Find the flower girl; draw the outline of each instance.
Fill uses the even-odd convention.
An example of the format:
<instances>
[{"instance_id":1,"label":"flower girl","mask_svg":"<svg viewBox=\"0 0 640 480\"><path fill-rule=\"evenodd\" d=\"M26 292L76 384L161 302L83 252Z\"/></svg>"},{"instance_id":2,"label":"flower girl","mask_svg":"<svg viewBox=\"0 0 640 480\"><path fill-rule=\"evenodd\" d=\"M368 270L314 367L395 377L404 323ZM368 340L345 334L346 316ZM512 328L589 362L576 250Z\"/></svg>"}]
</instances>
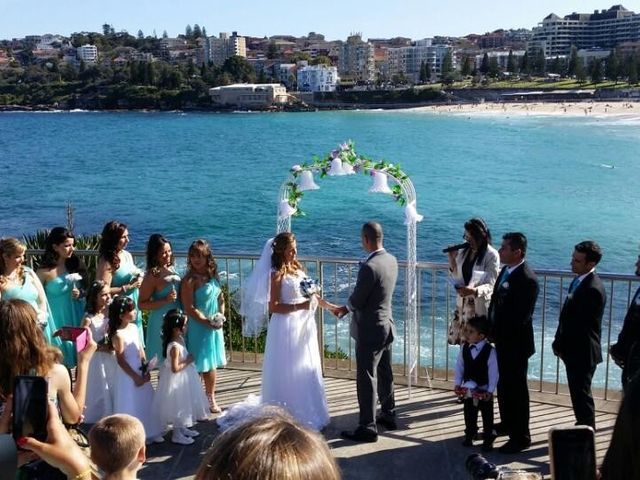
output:
<instances>
[{"instance_id":1,"label":"flower girl","mask_svg":"<svg viewBox=\"0 0 640 480\"><path fill-rule=\"evenodd\" d=\"M189 429L197 421L207 419L209 410L208 402L203 390L200 378L195 368L192 355L187 352L185 345L184 336L187 325L187 316L177 309L171 309L164 315L162 331L163 351L166 358L159 372L160 376L152 410L154 414L160 421L163 428L171 424L173 428L172 443L187 445L194 443L193 437L198 436L199 432Z\"/></svg>"},{"instance_id":2,"label":"flower girl","mask_svg":"<svg viewBox=\"0 0 640 480\"><path fill-rule=\"evenodd\" d=\"M149 408L153 401L154 391L150 382L150 378L144 352L140 340L137 326L134 322L136 318L136 311L133 299L123 296L116 296L109 307L109 335L119 368L116 369L115 383L114 413L122 413L131 415L139 419L145 428L147 443L160 443L164 441L162 435L162 427Z\"/></svg>"},{"instance_id":3,"label":"flower girl","mask_svg":"<svg viewBox=\"0 0 640 480\"><path fill-rule=\"evenodd\" d=\"M87 423L94 423L113 413L114 388L113 381L117 367L115 357L108 343L107 329L108 321L105 315L110 299L109 287L102 281L97 281L91 284L87 292L86 313L82 322L82 327L90 328L93 338L98 344L97 351L92 357L89 369L87 385L86 404L83 420Z\"/></svg>"}]
</instances>

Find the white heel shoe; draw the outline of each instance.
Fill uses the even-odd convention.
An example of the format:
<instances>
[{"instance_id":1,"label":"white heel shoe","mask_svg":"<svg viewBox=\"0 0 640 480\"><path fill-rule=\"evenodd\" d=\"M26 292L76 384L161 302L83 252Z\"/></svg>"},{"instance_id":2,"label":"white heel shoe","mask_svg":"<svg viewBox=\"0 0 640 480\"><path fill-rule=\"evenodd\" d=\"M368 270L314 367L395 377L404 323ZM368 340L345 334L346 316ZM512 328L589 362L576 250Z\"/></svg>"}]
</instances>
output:
<instances>
[{"instance_id":1,"label":"white heel shoe","mask_svg":"<svg viewBox=\"0 0 640 480\"><path fill-rule=\"evenodd\" d=\"M194 443L193 439L182 434L183 433L179 430L174 430L172 436L171 441L175 444L186 445L190 445Z\"/></svg>"}]
</instances>

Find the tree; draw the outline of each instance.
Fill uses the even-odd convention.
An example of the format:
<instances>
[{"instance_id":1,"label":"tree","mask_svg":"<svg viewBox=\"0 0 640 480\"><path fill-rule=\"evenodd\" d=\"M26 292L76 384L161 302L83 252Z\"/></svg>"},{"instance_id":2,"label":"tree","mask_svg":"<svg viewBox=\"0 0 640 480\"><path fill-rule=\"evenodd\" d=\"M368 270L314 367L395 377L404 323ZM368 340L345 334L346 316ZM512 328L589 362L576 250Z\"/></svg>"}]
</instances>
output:
<instances>
[{"instance_id":1,"label":"tree","mask_svg":"<svg viewBox=\"0 0 640 480\"><path fill-rule=\"evenodd\" d=\"M589 75L591 78L592 83L597 84L603 81L602 69L602 60L598 59L591 60L589 67Z\"/></svg>"},{"instance_id":2,"label":"tree","mask_svg":"<svg viewBox=\"0 0 640 480\"><path fill-rule=\"evenodd\" d=\"M500 74L500 69L496 55L489 58L489 64L488 75L493 78L498 78Z\"/></svg>"},{"instance_id":3,"label":"tree","mask_svg":"<svg viewBox=\"0 0 640 480\"><path fill-rule=\"evenodd\" d=\"M444 77L448 75L451 75L453 71L453 60L452 53L451 49L449 49L446 54L443 60L441 70L443 78Z\"/></svg>"},{"instance_id":4,"label":"tree","mask_svg":"<svg viewBox=\"0 0 640 480\"><path fill-rule=\"evenodd\" d=\"M489 72L489 57L487 52L483 56L480 67L479 69L482 74L485 75Z\"/></svg>"},{"instance_id":5,"label":"tree","mask_svg":"<svg viewBox=\"0 0 640 480\"><path fill-rule=\"evenodd\" d=\"M582 84L586 81L587 77L582 59L578 58L578 60L576 64L575 65L575 76L578 82Z\"/></svg>"},{"instance_id":6,"label":"tree","mask_svg":"<svg viewBox=\"0 0 640 480\"><path fill-rule=\"evenodd\" d=\"M637 63L633 57L631 57L631 61L629 65L628 74L628 84L631 85L636 85L638 82L638 72Z\"/></svg>"},{"instance_id":7,"label":"tree","mask_svg":"<svg viewBox=\"0 0 640 480\"><path fill-rule=\"evenodd\" d=\"M468 55L464 57L463 64L461 70L461 74L463 77L467 77L471 75L473 70L472 62L471 57Z\"/></svg>"},{"instance_id":8,"label":"tree","mask_svg":"<svg viewBox=\"0 0 640 480\"><path fill-rule=\"evenodd\" d=\"M529 59L529 55L527 51L525 51L520 63L520 71L525 74L529 75L531 71L531 68Z\"/></svg>"},{"instance_id":9,"label":"tree","mask_svg":"<svg viewBox=\"0 0 640 480\"><path fill-rule=\"evenodd\" d=\"M577 48L575 45L571 47L568 65L567 71L567 75L570 77L577 76L578 72L579 66L582 63L580 59L577 54Z\"/></svg>"},{"instance_id":10,"label":"tree","mask_svg":"<svg viewBox=\"0 0 640 480\"><path fill-rule=\"evenodd\" d=\"M278 57L280 52L275 41L271 41L268 46L266 55L268 59L274 59Z\"/></svg>"},{"instance_id":11,"label":"tree","mask_svg":"<svg viewBox=\"0 0 640 480\"><path fill-rule=\"evenodd\" d=\"M193 35L193 31L191 25L187 25L185 29L185 36L187 39L191 39Z\"/></svg>"},{"instance_id":12,"label":"tree","mask_svg":"<svg viewBox=\"0 0 640 480\"><path fill-rule=\"evenodd\" d=\"M606 61L605 68L605 74L608 79L614 81L616 85L619 77L620 63L618 56L617 51L614 47L611 51Z\"/></svg>"},{"instance_id":13,"label":"tree","mask_svg":"<svg viewBox=\"0 0 640 480\"><path fill-rule=\"evenodd\" d=\"M144 38L144 34L142 30L138 30L137 37L139 40L143 40Z\"/></svg>"},{"instance_id":14,"label":"tree","mask_svg":"<svg viewBox=\"0 0 640 480\"><path fill-rule=\"evenodd\" d=\"M327 56L322 55L318 55L318 56L310 61L310 65L319 65L324 64L322 65L332 66L333 64L331 59Z\"/></svg>"},{"instance_id":15,"label":"tree","mask_svg":"<svg viewBox=\"0 0 640 480\"><path fill-rule=\"evenodd\" d=\"M207 34L206 29L203 25L202 30L202 35L201 33L202 38L207 38Z\"/></svg>"},{"instance_id":16,"label":"tree","mask_svg":"<svg viewBox=\"0 0 640 480\"><path fill-rule=\"evenodd\" d=\"M255 71L252 66L244 57L238 56L232 56L225 61L222 67L222 71L229 74L232 77L233 81L247 82L251 82L255 80Z\"/></svg>"},{"instance_id":17,"label":"tree","mask_svg":"<svg viewBox=\"0 0 640 480\"><path fill-rule=\"evenodd\" d=\"M510 50L509 53L507 61L507 71L513 74L517 74L517 63L514 55L512 50Z\"/></svg>"},{"instance_id":18,"label":"tree","mask_svg":"<svg viewBox=\"0 0 640 480\"><path fill-rule=\"evenodd\" d=\"M111 29L111 25L110 25L107 23L106 23L102 25L103 33L104 36L108 36L110 33Z\"/></svg>"},{"instance_id":19,"label":"tree","mask_svg":"<svg viewBox=\"0 0 640 480\"><path fill-rule=\"evenodd\" d=\"M162 37L164 39L168 38L168 34L166 30L163 30Z\"/></svg>"},{"instance_id":20,"label":"tree","mask_svg":"<svg viewBox=\"0 0 640 480\"><path fill-rule=\"evenodd\" d=\"M193 31L193 38L196 39L201 37L202 36L202 32L200 27L198 24L194 24Z\"/></svg>"}]
</instances>

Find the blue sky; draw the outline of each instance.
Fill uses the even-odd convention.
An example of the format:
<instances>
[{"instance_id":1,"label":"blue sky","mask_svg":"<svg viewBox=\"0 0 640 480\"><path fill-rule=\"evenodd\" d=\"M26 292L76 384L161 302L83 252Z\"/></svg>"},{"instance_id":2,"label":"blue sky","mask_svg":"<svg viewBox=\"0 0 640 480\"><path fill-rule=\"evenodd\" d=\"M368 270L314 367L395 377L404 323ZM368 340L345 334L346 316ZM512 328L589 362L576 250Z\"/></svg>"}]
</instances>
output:
<instances>
[{"instance_id":1,"label":"blue sky","mask_svg":"<svg viewBox=\"0 0 640 480\"><path fill-rule=\"evenodd\" d=\"M125 30L135 35L140 28L147 36L156 31L159 37L165 29L171 37L183 32L187 24L205 26L209 35L234 31L246 36L269 36L278 34L305 35L311 31L324 34L328 40L343 39L352 32L361 32L364 38L403 36L418 39L440 35L462 36L471 33L483 33L500 28L531 28L552 12L562 16L574 12L586 13L611 7L613 0L569 0L565 1L539 0L528 2L521 0L501 0L488 2L465 0L452 1L414 0L325 0L321 2L298 0L228 0L221 2L210 0L30 0L0 0L0 38L4 39L33 34L56 33L67 35L79 31L101 31L102 23L109 23L118 31ZM627 9L640 12L640 1L622 3Z\"/></svg>"}]
</instances>

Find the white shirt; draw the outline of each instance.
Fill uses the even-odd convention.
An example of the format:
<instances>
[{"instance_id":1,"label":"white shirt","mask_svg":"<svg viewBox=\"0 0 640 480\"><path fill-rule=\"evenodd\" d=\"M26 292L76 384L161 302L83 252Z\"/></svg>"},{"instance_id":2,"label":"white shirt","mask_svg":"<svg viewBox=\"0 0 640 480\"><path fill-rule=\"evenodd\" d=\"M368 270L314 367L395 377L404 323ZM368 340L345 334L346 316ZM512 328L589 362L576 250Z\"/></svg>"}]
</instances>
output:
<instances>
[{"instance_id":1,"label":"white shirt","mask_svg":"<svg viewBox=\"0 0 640 480\"><path fill-rule=\"evenodd\" d=\"M576 291L575 290L581 283L584 279L585 277L589 275L595 271L595 267L588 272L584 274L577 277L577 281L572 291Z\"/></svg>"},{"instance_id":2,"label":"white shirt","mask_svg":"<svg viewBox=\"0 0 640 480\"><path fill-rule=\"evenodd\" d=\"M464 371L463 346L461 346L457 359L455 369L454 385L459 385L466 388L473 389L479 388L493 394L496 389L499 376L495 348L492 348L487 362L488 368L488 384L479 386L472 379L463 383ZM482 340L475 344L470 344L470 352L473 359L477 357L486 343L486 340Z\"/></svg>"}]
</instances>

